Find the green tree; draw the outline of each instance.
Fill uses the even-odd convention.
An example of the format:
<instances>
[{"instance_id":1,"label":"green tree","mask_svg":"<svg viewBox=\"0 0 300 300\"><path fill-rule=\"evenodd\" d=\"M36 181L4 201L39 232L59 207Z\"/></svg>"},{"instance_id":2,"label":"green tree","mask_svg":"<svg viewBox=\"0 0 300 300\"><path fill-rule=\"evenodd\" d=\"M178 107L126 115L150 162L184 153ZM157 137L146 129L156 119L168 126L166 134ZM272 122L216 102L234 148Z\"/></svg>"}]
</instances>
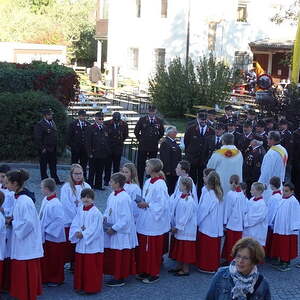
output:
<instances>
[{"instance_id":1,"label":"green tree","mask_svg":"<svg viewBox=\"0 0 300 300\"><path fill-rule=\"evenodd\" d=\"M273 17L270 19L277 24L280 24L286 21L290 21L292 24L296 24L298 19L298 14L300 7L300 0L294 0L289 6L284 9L282 9L282 6L278 6L277 10Z\"/></svg>"}]
</instances>

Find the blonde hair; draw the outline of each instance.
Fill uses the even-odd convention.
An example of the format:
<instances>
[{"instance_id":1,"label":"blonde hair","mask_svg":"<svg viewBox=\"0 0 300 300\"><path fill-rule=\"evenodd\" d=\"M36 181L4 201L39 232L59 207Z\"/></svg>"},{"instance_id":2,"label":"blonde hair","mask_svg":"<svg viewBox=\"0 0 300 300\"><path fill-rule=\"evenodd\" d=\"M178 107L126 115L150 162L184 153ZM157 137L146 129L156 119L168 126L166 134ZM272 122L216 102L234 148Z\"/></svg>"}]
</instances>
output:
<instances>
[{"instance_id":1,"label":"blonde hair","mask_svg":"<svg viewBox=\"0 0 300 300\"><path fill-rule=\"evenodd\" d=\"M184 186L186 188L187 192L191 192L193 187L193 180L189 177L181 177L180 180L180 184Z\"/></svg>"},{"instance_id":2,"label":"blonde hair","mask_svg":"<svg viewBox=\"0 0 300 300\"><path fill-rule=\"evenodd\" d=\"M163 163L160 159L154 158L152 158L146 161L146 163L150 165L152 170L152 172L159 173L162 171L163 167ZM164 176L163 172L162 175L163 176Z\"/></svg>"},{"instance_id":3,"label":"blonde hair","mask_svg":"<svg viewBox=\"0 0 300 300\"><path fill-rule=\"evenodd\" d=\"M238 187L240 187L240 179L238 175L232 175L229 180L229 181L232 186L232 187L234 190Z\"/></svg>"},{"instance_id":4,"label":"blonde hair","mask_svg":"<svg viewBox=\"0 0 300 300\"><path fill-rule=\"evenodd\" d=\"M137 170L136 166L132 163L127 163L122 166L126 168L130 171L130 174L131 172L130 178L132 182L139 185L138 177L137 174Z\"/></svg>"},{"instance_id":5,"label":"blonde hair","mask_svg":"<svg viewBox=\"0 0 300 300\"><path fill-rule=\"evenodd\" d=\"M259 182L254 182L252 185L255 190L260 192L263 193L265 189L265 188L264 184L263 184Z\"/></svg>"},{"instance_id":6,"label":"blonde hair","mask_svg":"<svg viewBox=\"0 0 300 300\"><path fill-rule=\"evenodd\" d=\"M214 191L216 195L220 202L223 198L223 190L221 186L220 179L220 178L217 172L213 171L208 175L207 180L207 188Z\"/></svg>"},{"instance_id":7,"label":"blonde hair","mask_svg":"<svg viewBox=\"0 0 300 300\"><path fill-rule=\"evenodd\" d=\"M74 170L77 168L81 169L82 173L83 171L83 169L81 165L79 164L72 164L71 167L70 171L69 182L71 189L72 190L74 195L76 195L75 180L74 182L73 176ZM83 179L81 186L84 188L84 181Z\"/></svg>"}]
</instances>

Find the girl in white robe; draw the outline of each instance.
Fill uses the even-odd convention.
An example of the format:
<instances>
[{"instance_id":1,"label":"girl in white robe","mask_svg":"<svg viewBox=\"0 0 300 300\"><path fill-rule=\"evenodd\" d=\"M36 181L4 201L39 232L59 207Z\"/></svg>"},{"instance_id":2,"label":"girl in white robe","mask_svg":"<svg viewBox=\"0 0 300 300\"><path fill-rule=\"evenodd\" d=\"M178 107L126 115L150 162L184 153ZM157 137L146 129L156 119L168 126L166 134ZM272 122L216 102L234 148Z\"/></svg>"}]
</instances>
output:
<instances>
[{"instance_id":1,"label":"girl in white robe","mask_svg":"<svg viewBox=\"0 0 300 300\"><path fill-rule=\"evenodd\" d=\"M81 293L83 292L88 293L96 293L101 291L103 279L103 258L104 244L103 221L102 213L93 205L95 195L93 189L84 189L81 193L81 200L83 204L78 210L76 215L72 222L70 230L70 238L71 242L76 244L74 282L74 288L76 292Z\"/></svg>"},{"instance_id":2,"label":"girl in white robe","mask_svg":"<svg viewBox=\"0 0 300 300\"><path fill-rule=\"evenodd\" d=\"M34 300L42 291L40 260L43 255L41 225L35 206L31 198L24 194L23 187L24 183L29 177L28 173L23 170L18 170L16 171L11 171L7 173L7 188L10 190L15 192L15 203L13 211L12 228L11 261L11 279L10 296L23 300Z\"/></svg>"},{"instance_id":3,"label":"girl in white robe","mask_svg":"<svg viewBox=\"0 0 300 300\"><path fill-rule=\"evenodd\" d=\"M42 282L47 284L51 287L61 285L64 281L64 264L65 252L64 254L66 240L64 228L64 216L62 204L56 195L56 185L54 179L50 178L42 180L41 187L42 193L46 196L43 200L39 216L40 216L41 224L42 236L44 251L44 257L41 262L42 274Z\"/></svg>"},{"instance_id":4,"label":"girl in white robe","mask_svg":"<svg viewBox=\"0 0 300 300\"><path fill-rule=\"evenodd\" d=\"M71 224L73 220L76 215L79 208L81 208L82 204L80 200L80 195L82 190L86 188L91 188L89 184L84 181L83 171L82 167L78 164L72 164L70 172L70 177L69 182L66 182L62 187L60 194L60 199L63 206L64 214L65 232L67 241L65 245L65 262L73 262L75 253L75 245L72 245L69 239L69 232Z\"/></svg>"}]
</instances>

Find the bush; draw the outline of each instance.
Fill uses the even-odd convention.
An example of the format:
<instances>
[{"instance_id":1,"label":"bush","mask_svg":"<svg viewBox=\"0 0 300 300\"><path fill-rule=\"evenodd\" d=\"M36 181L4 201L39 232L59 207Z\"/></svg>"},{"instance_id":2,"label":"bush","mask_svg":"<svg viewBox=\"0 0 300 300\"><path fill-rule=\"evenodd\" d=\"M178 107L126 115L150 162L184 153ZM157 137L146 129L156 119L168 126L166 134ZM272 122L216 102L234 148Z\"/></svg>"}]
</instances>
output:
<instances>
[{"instance_id":1,"label":"bush","mask_svg":"<svg viewBox=\"0 0 300 300\"><path fill-rule=\"evenodd\" d=\"M79 88L79 82L76 74L74 70L68 67L60 65L56 63L48 64L44 62L36 61L29 64L0 63L0 93L6 92L17 93L21 93L29 90L40 91L53 96L66 106L68 106L69 102L77 99Z\"/></svg>"},{"instance_id":2,"label":"bush","mask_svg":"<svg viewBox=\"0 0 300 300\"><path fill-rule=\"evenodd\" d=\"M41 114L42 108L51 108L54 112L54 120L58 128L59 140L58 150L60 153L64 150L65 144L65 139L67 116L64 106L56 99L52 96L39 92L28 91L23 93L0 93L0 111L2 112L0 120L0 126L1 130L0 135L0 160L22 160L26 159L37 158L38 154L37 149L35 146L33 132L35 124L42 118Z\"/></svg>"}]
</instances>

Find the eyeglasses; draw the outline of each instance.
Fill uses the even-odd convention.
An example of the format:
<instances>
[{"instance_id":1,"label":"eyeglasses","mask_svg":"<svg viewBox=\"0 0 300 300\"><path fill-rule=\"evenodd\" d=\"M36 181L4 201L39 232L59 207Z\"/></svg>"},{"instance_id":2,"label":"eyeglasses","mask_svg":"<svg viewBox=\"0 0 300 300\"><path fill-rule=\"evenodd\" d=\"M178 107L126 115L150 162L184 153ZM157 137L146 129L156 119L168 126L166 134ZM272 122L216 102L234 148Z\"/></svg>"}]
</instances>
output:
<instances>
[{"instance_id":1,"label":"eyeglasses","mask_svg":"<svg viewBox=\"0 0 300 300\"><path fill-rule=\"evenodd\" d=\"M249 261L250 259L250 257L243 256L237 255L235 256L235 260L244 261Z\"/></svg>"},{"instance_id":2,"label":"eyeglasses","mask_svg":"<svg viewBox=\"0 0 300 300\"><path fill-rule=\"evenodd\" d=\"M81 173L73 173L73 175L83 175L82 171Z\"/></svg>"}]
</instances>

